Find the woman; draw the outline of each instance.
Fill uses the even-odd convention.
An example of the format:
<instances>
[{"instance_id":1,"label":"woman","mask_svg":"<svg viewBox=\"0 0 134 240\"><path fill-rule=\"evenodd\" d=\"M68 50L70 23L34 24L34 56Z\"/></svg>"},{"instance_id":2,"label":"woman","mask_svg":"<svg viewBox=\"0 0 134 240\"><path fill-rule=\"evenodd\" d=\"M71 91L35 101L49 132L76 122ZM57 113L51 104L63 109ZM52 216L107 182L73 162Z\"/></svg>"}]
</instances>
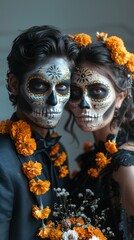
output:
<instances>
[{"instance_id":1,"label":"woman","mask_svg":"<svg viewBox=\"0 0 134 240\"><path fill-rule=\"evenodd\" d=\"M110 38L104 33L98 34L97 37L98 42L92 44L90 36L80 34L73 37L79 45L80 50L75 71L72 76L71 93L70 100L68 104L68 108L70 112L70 121L72 117L72 123L69 131L76 137L73 127L74 119L80 128L84 131L93 133L95 141L95 148L86 155L80 156L83 162L80 172L74 177L72 185L72 193L75 197L77 192L83 192L87 188L92 189L96 198L100 198L99 205L97 211L101 212L105 207L108 211L103 227L106 229L109 225L115 236L107 239L134 239L134 152L134 80L134 54L128 52L125 47L122 39L115 36ZM88 207L86 214L88 210L90 217L93 217ZM71 125L67 123L67 127Z\"/></svg>"}]
</instances>

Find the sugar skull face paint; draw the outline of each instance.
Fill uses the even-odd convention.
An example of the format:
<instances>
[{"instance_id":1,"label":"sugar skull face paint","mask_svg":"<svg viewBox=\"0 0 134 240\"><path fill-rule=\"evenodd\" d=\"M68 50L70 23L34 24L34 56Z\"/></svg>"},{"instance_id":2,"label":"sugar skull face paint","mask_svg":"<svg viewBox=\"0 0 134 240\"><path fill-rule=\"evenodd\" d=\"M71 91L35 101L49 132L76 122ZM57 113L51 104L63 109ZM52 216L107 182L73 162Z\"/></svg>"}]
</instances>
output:
<instances>
[{"instance_id":1,"label":"sugar skull face paint","mask_svg":"<svg viewBox=\"0 0 134 240\"><path fill-rule=\"evenodd\" d=\"M27 73L20 87L19 105L24 114L36 124L41 127L48 128L52 128L56 126L62 115L64 106L68 100L70 96L70 75L71 75L68 64L66 60L62 58L50 58L47 63L38 67Z\"/></svg>"},{"instance_id":2,"label":"sugar skull face paint","mask_svg":"<svg viewBox=\"0 0 134 240\"><path fill-rule=\"evenodd\" d=\"M95 71L91 71L90 69L85 67L80 67L82 68L76 69L76 70L72 77L71 90L71 94L69 102L69 107L72 112L74 115L77 125L83 130L88 132L89 131L95 131L107 125L112 119L114 111L116 98L116 94L113 86L109 79Z\"/></svg>"}]
</instances>

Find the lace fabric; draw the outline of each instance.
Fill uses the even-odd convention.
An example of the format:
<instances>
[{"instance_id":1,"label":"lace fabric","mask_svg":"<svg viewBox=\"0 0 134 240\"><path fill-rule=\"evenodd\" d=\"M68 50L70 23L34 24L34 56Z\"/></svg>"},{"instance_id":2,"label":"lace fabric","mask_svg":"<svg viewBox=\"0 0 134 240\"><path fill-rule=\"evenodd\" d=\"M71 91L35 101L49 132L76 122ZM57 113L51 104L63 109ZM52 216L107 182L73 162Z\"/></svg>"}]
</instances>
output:
<instances>
[{"instance_id":1,"label":"lace fabric","mask_svg":"<svg viewBox=\"0 0 134 240\"><path fill-rule=\"evenodd\" d=\"M108 165L102 172L98 178L93 178L87 175L87 169L95 166L95 155L98 151L105 152L104 143L100 142L97 146L95 145L94 151L89 152L88 157L86 153L86 159L84 159L85 154L78 156L84 160L81 171L78 174L73 180L72 190L72 194L76 197L76 191L81 192L85 190L83 189L90 188L95 194L95 196L100 198L100 203L98 209L100 213L104 208L108 208L109 210L106 217L104 224L104 228L111 227L111 228L115 235L115 237L109 239L131 240L134 239L134 216L128 217L124 208L122 207L121 200L119 185L112 177L113 171L117 171L121 166L134 166L134 151L131 151L123 149L119 149L119 151L112 156L112 163ZM118 147L125 143L127 139L126 140L126 135L125 131L121 131L118 136L117 141L117 145ZM107 139L113 139L113 135L109 135ZM89 212L89 216L92 217L91 212ZM80 185L81 182L81 188L79 187ZM88 209L86 209L87 214Z\"/></svg>"}]
</instances>

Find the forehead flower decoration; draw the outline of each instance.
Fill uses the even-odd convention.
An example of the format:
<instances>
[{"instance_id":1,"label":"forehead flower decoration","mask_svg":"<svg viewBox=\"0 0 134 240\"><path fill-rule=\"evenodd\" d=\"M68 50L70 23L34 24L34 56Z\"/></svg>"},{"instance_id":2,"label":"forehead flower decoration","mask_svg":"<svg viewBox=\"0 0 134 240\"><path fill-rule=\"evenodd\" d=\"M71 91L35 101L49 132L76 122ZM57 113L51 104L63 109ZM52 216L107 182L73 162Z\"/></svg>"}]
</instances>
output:
<instances>
[{"instance_id":1,"label":"forehead flower decoration","mask_svg":"<svg viewBox=\"0 0 134 240\"><path fill-rule=\"evenodd\" d=\"M127 50L122 39L116 36L114 36L108 37L108 34L103 32L99 33L100 32L97 32L96 37L98 41L105 43L106 47L111 51L111 57L114 62L119 65L124 65L124 66L128 71L132 73L132 79L134 79L134 54L127 51Z\"/></svg>"}]
</instances>

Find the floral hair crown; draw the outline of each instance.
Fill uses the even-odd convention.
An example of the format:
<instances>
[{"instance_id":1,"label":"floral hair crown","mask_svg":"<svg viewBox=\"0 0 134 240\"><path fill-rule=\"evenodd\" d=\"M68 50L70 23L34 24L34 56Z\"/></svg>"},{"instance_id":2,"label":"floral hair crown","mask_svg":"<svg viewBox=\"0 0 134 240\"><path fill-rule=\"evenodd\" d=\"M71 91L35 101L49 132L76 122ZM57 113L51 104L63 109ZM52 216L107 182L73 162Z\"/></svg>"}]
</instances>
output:
<instances>
[{"instance_id":1,"label":"floral hair crown","mask_svg":"<svg viewBox=\"0 0 134 240\"><path fill-rule=\"evenodd\" d=\"M116 36L114 36L108 37L108 34L103 32L99 33L97 31L96 37L99 42L101 42L105 43L106 47L111 51L111 57L114 62L119 65L124 65L124 66L128 71L132 73L132 79L134 79L134 54L127 51L127 50L122 39ZM85 47L90 44L92 43L92 38L90 35L82 33L80 33L73 36L71 36L79 46L81 46Z\"/></svg>"}]
</instances>

